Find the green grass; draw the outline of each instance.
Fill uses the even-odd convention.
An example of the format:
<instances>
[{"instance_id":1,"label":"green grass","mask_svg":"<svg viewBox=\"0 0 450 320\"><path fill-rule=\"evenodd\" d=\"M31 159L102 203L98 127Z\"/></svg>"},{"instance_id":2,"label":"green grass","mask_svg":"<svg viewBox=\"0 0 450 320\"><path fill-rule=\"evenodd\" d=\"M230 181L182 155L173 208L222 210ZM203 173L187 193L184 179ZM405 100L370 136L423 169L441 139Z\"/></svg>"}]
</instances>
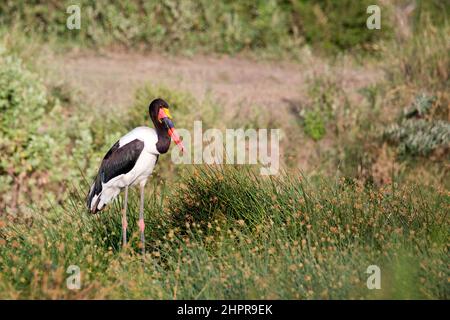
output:
<instances>
[{"instance_id":1,"label":"green grass","mask_svg":"<svg viewBox=\"0 0 450 320\"><path fill-rule=\"evenodd\" d=\"M147 243L146 263L142 265L137 244L137 191L132 194L129 211L131 246L125 250L120 250L120 199L99 215L91 216L83 207L83 196L75 192L61 214L36 214L27 222L2 220L0 232L2 247L0 254L0 297L5 298L115 298L220 299L265 298L301 299L324 298L336 299L353 298L448 298L450 291L448 284L448 216L449 196L447 192L420 185L389 185L382 188L367 188L354 181L308 181L298 174L283 175L277 178L262 178L246 168L224 167L197 167L194 173L186 173L181 182L170 186L148 188L145 214ZM82 273L82 287L80 291L70 291L65 287L66 269L71 264L79 265ZM382 290L372 290L366 288L367 267L374 264L381 268Z\"/></svg>"},{"instance_id":2,"label":"green grass","mask_svg":"<svg viewBox=\"0 0 450 320\"><path fill-rule=\"evenodd\" d=\"M158 51L192 54L198 52L214 52L230 54L241 52L252 52L276 57L283 56L298 57L299 49L306 43L321 52L337 55L344 51L376 53L379 49L379 41L395 38L396 29L404 28L397 19L393 12L401 7L401 1L378 3L382 13L382 30L370 30L366 29L367 7L373 3L368 0L355 2L351 0L302 0L284 1L280 0L260 1L247 0L239 1L223 1L214 4L208 0L192 1L194 0L176 1L165 0L155 1L131 0L115 3L104 0L99 1L83 0L77 2L81 10L81 30L67 30L66 21L69 15L66 11L68 6L75 4L70 1L50 2L40 0L20 1L5 1L0 4L0 23L7 28L20 30L30 36L65 47L91 47L118 46L137 49L142 48ZM416 2L416 8L411 18L413 32L420 32L425 25L432 24L439 27L447 23L450 10L450 5L444 1L421 0Z\"/></svg>"},{"instance_id":3,"label":"green grass","mask_svg":"<svg viewBox=\"0 0 450 320\"><path fill-rule=\"evenodd\" d=\"M0 22L5 26L17 28L34 37L68 46L99 47L112 45L117 46L151 49L157 51L191 53L202 52L235 53L244 51L257 52L278 56L287 54L296 56L299 48L306 42L322 51L336 53L340 50L370 48L372 44L383 38L389 38L392 33L388 31L388 19L384 20L385 32L369 32L365 27L366 9L370 2L366 0L358 2L329 0L311 1L307 0L299 1L224 1L214 4L207 0L195 1L149 1L131 0L119 3L87 0L78 1L81 11L81 30L70 30L66 29L67 7L75 3L68 1L47 3L46 1L35 0L31 3L27 1L8 1L0 4Z\"/></svg>"}]
</instances>

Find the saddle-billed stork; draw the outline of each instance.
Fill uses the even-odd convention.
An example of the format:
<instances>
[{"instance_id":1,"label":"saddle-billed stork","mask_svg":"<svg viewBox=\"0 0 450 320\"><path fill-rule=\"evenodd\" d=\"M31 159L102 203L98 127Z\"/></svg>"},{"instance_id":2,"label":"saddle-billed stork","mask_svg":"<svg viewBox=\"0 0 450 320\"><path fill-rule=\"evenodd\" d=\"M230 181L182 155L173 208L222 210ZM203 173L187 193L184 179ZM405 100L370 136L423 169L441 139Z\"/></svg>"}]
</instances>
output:
<instances>
[{"instance_id":1,"label":"saddle-billed stork","mask_svg":"<svg viewBox=\"0 0 450 320\"><path fill-rule=\"evenodd\" d=\"M149 115L154 125L155 129L145 126L137 127L119 139L110 149L103 158L97 175L90 189L87 199L87 206L91 213L95 214L100 211L110 202L115 199L122 189L125 189L124 202L124 206L122 212L122 219L123 245L126 246L128 187L138 185L140 188L140 201L139 226L142 249L142 253L145 254L145 237L144 232L145 226L143 214L144 206L144 190L147 179L151 175L160 155L167 152L172 138L184 153L184 147L174 127L170 113L168 103L162 99L159 98L152 101L149 106Z\"/></svg>"}]
</instances>

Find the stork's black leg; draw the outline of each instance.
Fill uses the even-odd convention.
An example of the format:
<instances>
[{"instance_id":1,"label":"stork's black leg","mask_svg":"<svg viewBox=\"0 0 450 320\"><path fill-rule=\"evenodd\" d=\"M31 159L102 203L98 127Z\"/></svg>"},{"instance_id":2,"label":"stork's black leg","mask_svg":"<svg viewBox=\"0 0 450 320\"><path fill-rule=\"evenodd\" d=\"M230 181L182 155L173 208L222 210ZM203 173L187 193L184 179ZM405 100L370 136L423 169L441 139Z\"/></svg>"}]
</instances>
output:
<instances>
[{"instance_id":1,"label":"stork's black leg","mask_svg":"<svg viewBox=\"0 0 450 320\"><path fill-rule=\"evenodd\" d=\"M123 242L123 246L126 246L127 242L127 234L126 236L127 228L127 211L128 193L128 186L125 187L124 201L124 205L122 211L122 228Z\"/></svg>"},{"instance_id":2,"label":"stork's black leg","mask_svg":"<svg viewBox=\"0 0 450 320\"><path fill-rule=\"evenodd\" d=\"M140 231L142 252L143 256L145 255L145 236L144 232L145 228L144 217L144 197L145 183L144 183L140 185L140 210L139 223L139 227Z\"/></svg>"}]
</instances>

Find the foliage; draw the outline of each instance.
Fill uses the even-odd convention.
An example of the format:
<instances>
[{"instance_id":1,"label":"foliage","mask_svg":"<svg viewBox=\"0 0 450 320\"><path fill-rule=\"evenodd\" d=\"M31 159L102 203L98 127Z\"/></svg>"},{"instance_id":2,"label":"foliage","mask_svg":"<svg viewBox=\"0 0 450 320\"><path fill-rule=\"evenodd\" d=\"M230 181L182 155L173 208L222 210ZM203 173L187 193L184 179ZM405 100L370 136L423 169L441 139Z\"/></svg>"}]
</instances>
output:
<instances>
[{"instance_id":1,"label":"foliage","mask_svg":"<svg viewBox=\"0 0 450 320\"><path fill-rule=\"evenodd\" d=\"M364 46L368 48L384 34L389 34L387 21L383 26L385 32L367 32L365 25L367 15L365 11L370 1L361 1L356 4L352 1L323 0L319 1L282 1L278 0L262 1L222 1L216 4L206 0L198 1L144 1L136 0L121 2L83 0L78 2L81 9L81 30L67 30L65 21L69 15L65 10L72 2L51 2L35 0L31 3L27 1L5 1L0 6L0 21L5 25L11 26L17 24L28 33L37 34L45 39L55 37L69 43L74 41L82 45L100 45L119 44L129 47L144 46L155 50L192 52L197 51L213 51L227 53L235 53L245 50L282 52L294 52L304 41L322 49L336 53L338 49L350 49Z\"/></svg>"},{"instance_id":2,"label":"foliage","mask_svg":"<svg viewBox=\"0 0 450 320\"><path fill-rule=\"evenodd\" d=\"M419 155L426 156L439 147L448 147L450 143L450 125L447 121L419 119L412 117L423 117L430 113L434 99L425 95L418 95L413 104L404 114L399 123L393 124L384 130L383 137L387 140L398 145L398 152L402 155Z\"/></svg>"},{"instance_id":3,"label":"foliage","mask_svg":"<svg viewBox=\"0 0 450 320\"><path fill-rule=\"evenodd\" d=\"M96 119L84 117L84 121L79 120L85 108L80 108L79 114L71 112L72 97L58 86L47 85L39 75L29 70L19 58L5 51L0 57L0 150L2 154L0 165L0 190L2 194L0 201L1 206L8 212L23 213L29 203L33 203L37 207L49 205L42 199L53 201L60 201L66 198L65 188L60 184L71 183L79 183L82 179L82 170L90 176L99 156L96 141L100 135L110 142L118 137L110 126L108 135L102 125L91 126L91 122ZM105 119L104 124L106 127L109 121Z\"/></svg>"},{"instance_id":4,"label":"foliage","mask_svg":"<svg viewBox=\"0 0 450 320\"><path fill-rule=\"evenodd\" d=\"M20 59L4 54L0 56L0 151L2 155L0 166L0 177L2 196L2 203L7 202L14 207L18 206L20 187L26 177L41 171L47 170L55 164L55 153L51 154L57 141L49 132L46 121L48 113L52 111L53 107L49 101L48 93L41 79L24 68ZM33 184L38 184L38 181L29 181Z\"/></svg>"},{"instance_id":5,"label":"foliage","mask_svg":"<svg viewBox=\"0 0 450 320\"><path fill-rule=\"evenodd\" d=\"M0 252L0 297L5 298L129 298L208 299L279 298L283 299L406 298L448 298L448 250L446 244L449 222L445 214L449 198L444 191L417 185L390 185L380 188L366 188L355 181L318 182L312 183L293 173L270 179L263 178L243 168L223 167L198 167L195 173L185 175L182 181L160 193L155 191L149 196L145 210L147 230L147 253L144 266L140 261L135 211L138 207L137 193L132 192L129 207L130 247L120 250L120 201L113 204L98 216L88 216L82 208L83 197L74 192L62 215L52 216L34 215L32 225L2 219L0 233L3 248ZM374 293L366 288L367 266L377 264L382 270L382 289ZM78 291L68 290L65 283L67 266L74 264L80 267L82 274L82 288Z\"/></svg>"},{"instance_id":6,"label":"foliage","mask_svg":"<svg viewBox=\"0 0 450 320\"><path fill-rule=\"evenodd\" d=\"M307 135L316 141L322 139L326 132L325 127L325 123L321 113L316 110L309 110L305 112L304 121L304 130Z\"/></svg>"},{"instance_id":7,"label":"foliage","mask_svg":"<svg viewBox=\"0 0 450 320\"><path fill-rule=\"evenodd\" d=\"M335 117L335 112L337 103L337 99L341 92L340 88L337 85L332 79L325 77L318 77L310 81L308 89L310 101L305 109L300 111L300 115L303 119L304 131L308 136L317 141L321 139L325 136L328 123L331 120Z\"/></svg>"},{"instance_id":8,"label":"foliage","mask_svg":"<svg viewBox=\"0 0 450 320\"><path fill-rule=\"evenodd\" d=\"M448 147L450 140L450 125L448 122L440 121L431 122L421 119L417 120L404 120L398 124L392 125L385 130L384 137L391 142L398 144L398 152L402 155L419 155L426 156L439 147Z\"/></svg>"},{"instance_id":9,"label":"foliage","mask_svg":"<svg viewBox=\"0 0 450 320\"><path fill-rule=\"evenodd\" d=\"M379 30L368 30L366 26L366 21L369 15L366 12L367 7L374 3L370 1L334 0L304 1L303 0L292 1L293 9L293 19L295 22L295 26L299 29L299 33L304 35L307 42L314 44L334 53L344 50L361 48L370 49L378 41L383 38L388 38L391 36L390 27L388 23L389 19L383 16L383 33Z\"/></svg>"}]
</instances>

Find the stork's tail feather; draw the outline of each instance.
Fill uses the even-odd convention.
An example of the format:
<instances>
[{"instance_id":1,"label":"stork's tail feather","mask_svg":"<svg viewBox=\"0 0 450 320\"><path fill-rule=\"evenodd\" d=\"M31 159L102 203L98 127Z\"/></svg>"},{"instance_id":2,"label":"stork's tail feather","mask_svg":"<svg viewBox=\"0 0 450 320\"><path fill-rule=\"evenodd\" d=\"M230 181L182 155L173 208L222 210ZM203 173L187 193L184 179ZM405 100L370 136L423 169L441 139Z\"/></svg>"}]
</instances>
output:
<instances>
[{"instance_id":1,"label":"stork's tail feather","mask_svg":"<svg viewBox=\"0 0 450 320\"><path fill-rule=\"evenodd\" d=\"M95 181L92 185L86 201L87 207L90 212L94 214L102 210L106 205L117 197L120 192L120 188L109 181L107 184L103 184L99 176L98 176Z\"/></svg>"},{"instance_id":2,"label":"stork's tail feather","mask_svg":"<svg viewBox=\"0 0 450 320\"><path fill-rule=\"evenodd\" d=\"M99 207L99 203L101 199L102 191L102 185L99 175L95 180L91 187L88 195L86 200L86 204L89 211L93 214L94 214L100 211L103 207L104 206Z\"/></svg>"}]
</instances>

